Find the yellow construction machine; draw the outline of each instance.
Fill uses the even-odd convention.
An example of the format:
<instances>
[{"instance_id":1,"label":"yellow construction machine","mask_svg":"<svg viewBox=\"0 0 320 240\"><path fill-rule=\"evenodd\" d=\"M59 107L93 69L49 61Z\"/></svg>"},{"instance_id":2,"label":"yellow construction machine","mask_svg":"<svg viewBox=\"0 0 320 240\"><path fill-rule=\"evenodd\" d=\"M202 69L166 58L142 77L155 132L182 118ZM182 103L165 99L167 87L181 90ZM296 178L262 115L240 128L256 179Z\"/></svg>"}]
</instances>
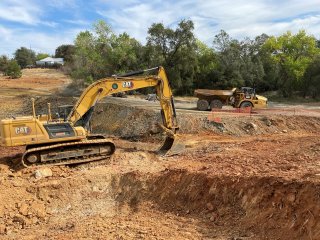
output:
<instances>
[{"instance_id":1,"label":"yellow construction machine","mask_svg":"<svg viewBox=\"0 0 320 240\"><path fill-rule=\"evenodd\" d=\"M100 135L95 135L91 134L89 125L96 103L103 98L111 94L149 87L155 87L157 95L159 99L161 108L161 114L163 121L160 125L167 135L164 143L160 149L163 152L168 151L172 147L178 126L177 122L173 96L165 71L163 67L156 68L139 71L117 76L108 77L95 82L85 89L75 105L70 109L68 114L61 114L59 118L52 119L50 107L48 103L48 115L37 116L35 111L34 100L32 105L33 111L33 116L17 117L1 120L0 125L0 144L3 146L26 146L26 150L23 155L21 161L22 165L26 166L46 164L57 165L63 165L94 161L107 158L113 154L115 150L115 146L111 139L107 139ZM157 71L157 75L141 75L151 71Z\"/></svg>"},{"instance_id":2,"label":"yellow construction machine","mask_svg":"<svg viewBox=\"0 0 320 240\"><path fill-rule=\"evenodd\" d=\"M196 89L193 94L198 98L197 105L197 109L203 111L215 109L221 109L225 105L230 105L236 108L244 108L248 107L259 108L266 108L269 100L265 97L257 95L254 88L246 87L241 87L240 89L234 88L231 90L222 90L200 89Z\"/></svg>"}]
</instances>

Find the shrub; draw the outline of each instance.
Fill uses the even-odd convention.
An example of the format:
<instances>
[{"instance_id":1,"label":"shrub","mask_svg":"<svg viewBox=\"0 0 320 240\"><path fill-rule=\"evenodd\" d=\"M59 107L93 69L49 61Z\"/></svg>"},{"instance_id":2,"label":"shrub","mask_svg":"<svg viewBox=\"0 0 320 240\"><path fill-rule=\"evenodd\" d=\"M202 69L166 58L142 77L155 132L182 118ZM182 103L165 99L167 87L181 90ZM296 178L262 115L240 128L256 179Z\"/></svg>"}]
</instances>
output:
<instances>
[{"instance_id":1,"label":"shrub","mask_svg":"<svg viewBox=\"0 0 320 240\"><path fill-rule=\"evenodd\" d=\"M6 69L5 71L5 75L6 75L14 79L16 78L20 78L22 75L21 69L17 62L15 60L11 60L8 64Z\"/></svg>"}]
</instances>

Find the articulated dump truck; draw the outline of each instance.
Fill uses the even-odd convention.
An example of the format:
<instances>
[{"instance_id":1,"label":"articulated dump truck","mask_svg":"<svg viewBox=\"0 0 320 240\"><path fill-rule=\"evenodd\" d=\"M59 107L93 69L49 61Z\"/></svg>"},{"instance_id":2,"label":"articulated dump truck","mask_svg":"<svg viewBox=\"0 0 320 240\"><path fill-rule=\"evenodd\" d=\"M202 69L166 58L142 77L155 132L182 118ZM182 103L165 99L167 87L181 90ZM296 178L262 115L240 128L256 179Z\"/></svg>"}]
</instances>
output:
<instances>
[{"instance_id":1,"label":"articulated dump truck","mask_svg":"<svg viewBox=\"0 0 320 240\"><path fill-rule=\"evenodd\" d=\"M195 89L194 95L198 98L197 105L197 109L203 111L215 109L221 109L225 105L230 105L236 108L243 108L248 107L259 108L263 108L267 107L268 98L264 97L256 94L253 88L246 87L242 87L241 89L234 88L231 90L221 90L199 89Z\"/></svg>"}]
</instances>

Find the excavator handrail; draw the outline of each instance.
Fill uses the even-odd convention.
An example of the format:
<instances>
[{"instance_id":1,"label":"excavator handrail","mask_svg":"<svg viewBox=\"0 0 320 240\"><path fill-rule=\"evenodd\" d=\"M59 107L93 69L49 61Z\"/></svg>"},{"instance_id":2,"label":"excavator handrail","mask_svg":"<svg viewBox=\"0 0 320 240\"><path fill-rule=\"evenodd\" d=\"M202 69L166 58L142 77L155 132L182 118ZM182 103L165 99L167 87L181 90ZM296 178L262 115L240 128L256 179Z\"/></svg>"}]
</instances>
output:
<instances>
[{"instance_id":1,"label":"excavator handrail","mask_svg":"<svg viewBox=\"0 0 320 240\"><path fill-rule=\"evenodd\" d=\"M161 66L157 66L159 67L156 67L148 69L135 71L119 75L112 75L112 77L126 77L140 75L144 73L149 72L156 70L158 70L162 67Z\"/></svg>"}]
</instances>

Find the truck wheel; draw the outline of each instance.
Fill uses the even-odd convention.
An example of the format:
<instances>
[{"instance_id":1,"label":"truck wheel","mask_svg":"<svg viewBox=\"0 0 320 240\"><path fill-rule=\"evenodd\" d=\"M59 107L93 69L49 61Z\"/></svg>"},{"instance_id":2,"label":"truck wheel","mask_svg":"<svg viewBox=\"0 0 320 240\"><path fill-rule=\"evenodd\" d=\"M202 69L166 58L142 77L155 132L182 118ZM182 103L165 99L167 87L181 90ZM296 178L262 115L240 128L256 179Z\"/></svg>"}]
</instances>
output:
<instances>
[{"instance_id":1,"label":"truck wheel","mask_svg":"<svg viewBox=\"0 0 320 240\"><path fill-rule=\"evenodd\" d=\"M242 102L240 106L240 108L253 107L251 103L249 102Z\"/></svg>"},{"instance_id":2,"label":"truck wheel","mask_svg":"<svg viewBox=\"0 0 320 240\"><path fill-rule=\"evenodd\" d=\"M223 105L222 101L218 99L215 99L211 101L210 106L211 110L214 109L221 109Z\"/></svg>"},{"instance_id":3,"label":"truck wheel","mask_svg":"<svg viewBox=\"0 0 320 240\"><path fill-rule=\"evenodd\" d=\"M197 102L197 109L201 111L205 111L208 110L209 105L208 101L203 99L199 99Z\"/></svg>"}]
</instances>

